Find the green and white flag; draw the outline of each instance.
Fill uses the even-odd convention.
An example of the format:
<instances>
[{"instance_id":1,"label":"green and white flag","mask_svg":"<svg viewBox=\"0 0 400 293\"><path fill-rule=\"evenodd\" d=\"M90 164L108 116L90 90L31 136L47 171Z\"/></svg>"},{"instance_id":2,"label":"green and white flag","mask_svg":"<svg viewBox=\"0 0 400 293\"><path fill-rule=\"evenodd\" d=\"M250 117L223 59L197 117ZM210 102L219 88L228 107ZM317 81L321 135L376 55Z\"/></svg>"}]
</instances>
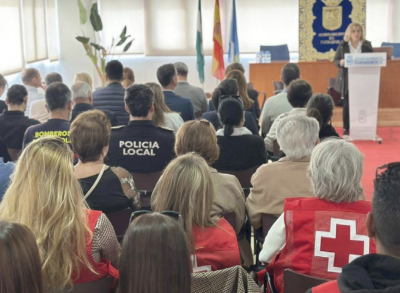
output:
<instances>
[{"instance_id":1,"label":"green and white flag","mask_svg":"<svg viewBox=\"0 0 400 293\"><path fill-rule=\"evenodd\" d=\"M196 52L197 50L197 70L199 74L199 78L201 83L203 84L204 82L204 57L203 46L202 25L201 4L201 0L199 0L198 3L197 27Z\"/></svg>"}]
</instances>

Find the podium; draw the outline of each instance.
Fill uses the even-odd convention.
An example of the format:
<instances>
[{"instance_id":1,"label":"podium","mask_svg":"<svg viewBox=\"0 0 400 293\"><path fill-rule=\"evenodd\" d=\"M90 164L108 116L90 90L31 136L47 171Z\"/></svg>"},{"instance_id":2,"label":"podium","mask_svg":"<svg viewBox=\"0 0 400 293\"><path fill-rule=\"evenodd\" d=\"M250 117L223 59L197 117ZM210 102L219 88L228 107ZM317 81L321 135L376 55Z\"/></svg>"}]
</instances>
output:
<instances>
[{"instance_id":1,"label":"podium","mask_svg":"<svg viewBox=\"0 0 400 293\"><path fill-rule=\"evenodd\" d=\"M387 53L373 53L351 54L345 53L345 67L348 68L349 94L350 136L346 139L351 140L375 140L381 142L381 138L377 136L377 129L378 107L379 97L380 77L381 67L386 67Z\"/></svg>"}]
</instances>

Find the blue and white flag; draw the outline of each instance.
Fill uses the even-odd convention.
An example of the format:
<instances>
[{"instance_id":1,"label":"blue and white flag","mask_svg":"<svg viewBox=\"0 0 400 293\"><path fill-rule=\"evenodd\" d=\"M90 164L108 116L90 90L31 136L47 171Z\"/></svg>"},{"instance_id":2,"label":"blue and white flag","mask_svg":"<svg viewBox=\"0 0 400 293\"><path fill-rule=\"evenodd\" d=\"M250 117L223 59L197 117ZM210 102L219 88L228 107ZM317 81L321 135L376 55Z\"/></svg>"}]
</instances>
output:
<instances>
[{"instance_id":1,"label":"blue and white flag","mask_svg":"<svg viewBox=\"0 0 400 293\"><path fill-rule=\"evenodd\" d=\"M232 13L231 26L229 44L229 59L230 63L239 62L239 47L237 31L236 10L236 0L233 0L232 9Z\"/></svg>"}]
</instances>

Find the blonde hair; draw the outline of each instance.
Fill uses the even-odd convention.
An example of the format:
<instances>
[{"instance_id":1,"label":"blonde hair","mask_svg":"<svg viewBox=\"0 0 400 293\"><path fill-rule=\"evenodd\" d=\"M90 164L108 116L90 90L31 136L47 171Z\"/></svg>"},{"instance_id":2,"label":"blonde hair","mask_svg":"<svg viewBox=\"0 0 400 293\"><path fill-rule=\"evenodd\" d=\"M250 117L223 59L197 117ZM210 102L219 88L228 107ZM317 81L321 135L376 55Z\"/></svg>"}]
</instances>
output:
<instances>
[{"instance_id":1,"label":"blonde hair","mask_svg":"<svg viewBox=\"0 0 400 293\"><path fill-rule=\"evenodd\" d=\"M247 110L252 106L253 102L249 97L247 91L247 82L245 77L243 73L239 70L236 69L231 71L226 74L224 79L234 79L238 82L239 90L239 94L241 97L243 101L245 110Z\"/></svg>"},{"instance_id":2,"label":"blonde hair","mask_svg":"<svg viewBox=\"0 0 400 293\"><path fill-rule=\"evenodd\" d=\"M79 81L84 82L86 82L91 88L93 91L93 82L91 76L87 73L86 73L82 72L84 73L79 73L74 76L73 84L74 84Z\"/></svg>"},{"instance_id":3,"label":"blonde hair","mask_svg":"<svg viewBox=\"0 0 400 293\"><path fill-rule=\"evenodd\" d=\"M182 215L184 229L188 237L192 249L194 249L194 241L192 231L192 226L207 227L216 226L217 219L210 216L214 195L214 191L211 178L211 171L205 160L195 153L188 153L177 158L170 162L164 171L153 192L151 200L152 204L152 210L155 212L170 210L178 212Z\"/></svg>"},{"instance_id":4,"label":"blonde hair","mask_svg":"<svg viewBox=\"0 0 400 293\"><path fill-rule=\"evenodd\" d=\"M213 125L209 121L205 120L193 120L185 123L181 126L176 135L175 146L175 152L177 156L180 156L190 152L194 152L198 154L205 159L208 164L210 165L216 161L219 157L219 148L217 143L217 139Z\"/></svg>"},{"instance_id":5,"label":"blonde hair","mask_svg":"<svg viewBox=\"0 0 400 293\"><path fill-rule=\"evenodd\" d=\"M351 23L347 28L345 32L344 41L349 42L351 39L351 33L354 28L359 27L361 31L361 33L360 42L365 41L364 31L362 26L358 23Z\"/></svg>"},{"instance_id":6,"label":"blonde hair","mask_svg":"<svg viewBox=\"0 0 400 293\"><path fill-rule=\"evenodd\" d=\"M78 273L83 266L93 270L88 258L86 247L86 241L93 236L87 224L86 203L83 199L82 190L74 175L74 170L72 162L73 154L68 145L64 144L62 139L57 137L43 137L31 142L22 153L15 168L10 185L4 196L0 208L0 218L12 222L20 223L29 227L35 236L41 258L43 275L46 292L57 292L72 284L71 277L73 273Z\"/></svg>"},{"instance_id":7,"label":"blonde hair","mask_svg":"<svg viewBox=\"0 0 400 293\"><path fill-rule=\"evenodd\" d=\"M165 120L164 113L173 113L166 104L165 101L162 89L160 85L156 83L154 83L150 82L145 84L148 86L153 90L154 94L154 113L152 119L153 123L157 126L161 127L165 126Z\"/></svg>"}]
</instances>

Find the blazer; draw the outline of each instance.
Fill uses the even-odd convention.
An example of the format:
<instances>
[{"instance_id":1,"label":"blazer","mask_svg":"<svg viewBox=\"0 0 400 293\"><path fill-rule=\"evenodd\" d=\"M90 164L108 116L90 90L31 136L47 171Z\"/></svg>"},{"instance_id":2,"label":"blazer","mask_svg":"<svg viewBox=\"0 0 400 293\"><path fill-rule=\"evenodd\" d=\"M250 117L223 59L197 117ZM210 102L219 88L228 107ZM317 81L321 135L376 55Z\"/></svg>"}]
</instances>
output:
<instances>
[{"instance_id":1,"label":"blazer","mask_svg":"<svg viewBox=\"0 0 400 293\"><path fill-rule=\"evenodd\" d=\"M163 91L165 100L165 102L167 105L172 111L180 113L181 116L184 121L194 120L194 112L192 103L190 99L186 98L180 96L175 94L175 92L171 91Z\"/></svg>"},{"instance_id":2,"label":"blazer","mask_svg":"<svg viewBox=\"0 0 400 293\"><path fill-rule=\"evenodd\" d=\"M334 59L334 62L335 66L339 68L335 84L334 89L342 94L343 98L348 96L348 69L344 67L341 67L340 62L340 60L344 59L344 55L351 52L350 51L349 43L345 41L342 41L339 45L336 52ZM361 50L362 53L368 53L373 52L371 42L365 40L362 45Z\"/></svg>"}]
</instances>

